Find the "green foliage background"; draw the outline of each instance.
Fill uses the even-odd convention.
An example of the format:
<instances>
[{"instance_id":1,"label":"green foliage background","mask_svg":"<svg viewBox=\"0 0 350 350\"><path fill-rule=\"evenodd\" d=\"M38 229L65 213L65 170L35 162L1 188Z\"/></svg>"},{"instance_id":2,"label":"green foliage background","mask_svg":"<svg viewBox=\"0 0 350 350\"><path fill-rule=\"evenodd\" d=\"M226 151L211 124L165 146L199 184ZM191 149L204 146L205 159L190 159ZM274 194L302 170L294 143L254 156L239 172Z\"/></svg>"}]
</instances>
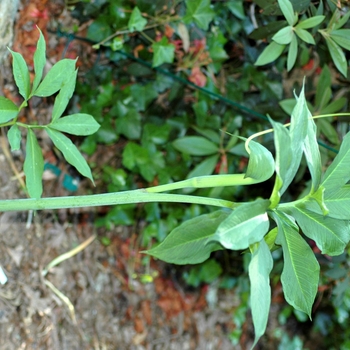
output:
<instances>
[{"instance_id":1,"label":"green foliage background","mask_svg":"<svg viewBox=\"0 0 350 350\"><path fill-rule=\"evenodd\" d=\"M346 3L339 10L333 1L292 0L285 8L285 1L255 0L212 1L207 0L163 1L103 1L81 2L71 7L72 13L82 23L94 19L85 36L109 62L97 59L91 70L79 78L76 92L82 112L92 114L102 126L97 133L86 138L80 149L92 156L99 144L120 144L120 153L114 155L110 165L96 165L94 177L99 185L110 191L126 190L171 182L202 175L245 172L247 153L235 135L250 135L268 128L266 113L275 121L287 123L294 106L293 88L300 89L304 75L308 106L313 115L334 113L348 110L348 55L346 51L350 49L348 20L350 13ZM113 208L105 217L98 220L97 225L131 225L141 218L148 223L142 233L143 246L162 241L178 224L188 219L210 214L210 209L195 205L157 204L145 204L141 211L134 205ZM348 313L346 288L349 278L345 268L347 261L347 249L339 258L321 259L321 286L327 286L325 294L331 299L322 298L322 307L314 311L313 330L329 337L336 328L348 329L344 322ZM248 271L235 271L222 262L228 259L238 265L242 258L241 254L218 251L206 262L186 272L184 277L188 284L196 286L203 282L209 283L219 277L222 286L238 287L241 278L248 278ZM213 188L196 190L195 194L249 202L259 196L265 197L273 189L266 186ZM319 142L337 149L347 129L347 120L330 118L316 121ZM306 169L306 162L302 159L302 164L292 185L283 196L284 200L296 200L311 184L310 175ZM321 161L324 167L334 158L334 152L321 147ZM273 150L272 135L268 134L258 140ZM347 346L347 335L335 343L333 338L327 346ZM287 41L285 32L295 25L299 28ZM271 274L278 273L279 252L274 254L275 266ZM240 330L232 335L232 342L238 342ZM301 323L306 319L295 311L294 315ZM181 193L193 193L194 189L184 189ZM322 311L329 307L333 309L332 314ZM75 28L64 28L68 33ZM276 49L268 51L272 44ZM281 316L281 324L287 321ZM286 339L280 335L282 344Z\"/></svg>"},{"instance_id":2,"label":"green foliage background","mask_svg":"<svg viewBox=\"0 0 350 350\"><path fill-rule=\"evenodd\" d=\"M12 51L15 80L24 101L19 108L6 99L0 100L3 112L1 122L11 126L8 136L13 150L20 146L19 124L10 122L33 95L45 97L58 92L50 124L44 127L54 144L81 174L96 181L99 191L115 192L167 184L206 175L248 173L253 178L265 181L276 170L276 182L267 181L264 185L204 188L184 188L177 192L246 203L235 210L233 215L195 204L153 203L142 205L131 204L113 207L106 216L98 219L96 225L108 228L114 225L136 225L140 220L147 224L140 234L143 247L153 246L149 253L166 261L198 264L183 274L183 278L190 287L218 281L217 287L235 288L242 300L241 308L233 316L238 329L231 335L232 343L238 343L249 304L246 285L250 277L252 313L257 339L264 333L266 308L270 304L269 275L271 271L272 290L283 284L286 299L295 309L286 306L280 313L281 326L293 315L300 322L306 322L306 313L314 319L309 331L327 335L327 348L348 348L349 281L348 271L348 214L349 194L347 174L349 137L345 137L337 159L328 167L348 129L347 120L333 118L334 113L348 109L348 52L350 48L349 7L334 1L287 0L221 1L199 0L172 1L168 0L148 1L101 0L70 3L71 14L82 24L91 21L84 36L75 28L59 28L58 35L88 42L98 53L91 69L78 76L75 101L69 108L75 113L61 118L74 89L64 76L76 77L75 61L66 59L57 63L41 82L45 53L42 35L38 43L38 53L34 60L36 76L31 89L26 65L21 55ZM30 197L40 198L42 191L40 179L44 165L34 132L29 126L27 133L27 157L24 165ZM92 175L85 160L63 132L86 136L79 149L91 156L101 147L118 149L107 162L92 164ZM269 128L269 119L276 133L261 133L259 140L267 149L254 142L250 143L250 161L247 169L248 155L239 136L249 136ZM185 230L194 240L182 247L183 257L179 257L174 237ZM275 330L282 346L298 346L299 338L287 339ZM251 251L250 267L240 251L249 247ZM263 238L269 228L267 210L277 225ZM303 281L291 279L301 277L300 270L314 273ZM329 114L329 119L307 120L312 115ZM281 268L281 249L275 250L275 243L282 246L285 268ZM318 288L319 303L311 309ZM340 330L342 335L335 340L330 336ZM259 311L256 300L265 295ZM306 240L299 234L296 221L306 236ZM307 261L307 267L296 267L301 260ZM289 132L282 125L291 119ZM297 99L291 97L293 88L297 90ZM195 237L199 226L203 226L199 237ZM275 153L276 168L269 150ZM331 212L326 224L323 214ZM309 193L306 202L297 201ZM322 148L318 151L316 136ZM295 205L282 204L295 200ZM243 265L239 271L231 267ZM320 265L322 279L318 283ZM256 224L254 235L250 228ZM322 179L322 170L328 168Z\"/></svg>"}]
</instances>

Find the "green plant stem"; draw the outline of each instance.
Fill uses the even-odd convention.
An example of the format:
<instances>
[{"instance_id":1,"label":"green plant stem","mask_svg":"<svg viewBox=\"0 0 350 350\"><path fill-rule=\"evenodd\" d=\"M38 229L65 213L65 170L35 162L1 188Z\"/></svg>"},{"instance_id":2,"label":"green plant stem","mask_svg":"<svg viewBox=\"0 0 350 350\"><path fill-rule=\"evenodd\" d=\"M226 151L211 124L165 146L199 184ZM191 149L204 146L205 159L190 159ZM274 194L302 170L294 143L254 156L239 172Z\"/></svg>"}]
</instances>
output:
<instances>
[{"instance_id":1,"label":"green plant stem","mask_svg":"<svg viewBox=\"0 0 350 350\"><path fill-rule=\"evenodd\" d=\"M57 197L33 199L16 199L0 201L0 212L11 211L44 210L50 209L71 208L99 206L116 205L136 203L159 202L175 202L208 205L233 209L242 204L220 199L211 198L188 195L157 193L149 193L147 189L140 189L138 190L134 190L122 192L101 194L80 196L61 197Z\"/></svg>"}]
</instances>

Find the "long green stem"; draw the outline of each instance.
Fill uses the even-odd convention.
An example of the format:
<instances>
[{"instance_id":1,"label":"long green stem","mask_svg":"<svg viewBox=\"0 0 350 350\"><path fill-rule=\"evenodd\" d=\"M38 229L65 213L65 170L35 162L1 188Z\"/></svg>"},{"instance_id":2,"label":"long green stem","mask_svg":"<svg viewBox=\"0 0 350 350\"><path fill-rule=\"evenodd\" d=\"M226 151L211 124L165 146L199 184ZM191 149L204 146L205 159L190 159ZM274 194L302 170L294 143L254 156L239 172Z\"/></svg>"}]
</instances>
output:
<instances>
[{"instance_id":1,"label":"long green stem","mask_svg":"<svg viewBox=\"0 0 350 350\"><path fill-rule=\"evenodd\" d=\"M17 199L0 201L0 212L9 211L43 210L49 209L72 208L98 206L117 205L135 203L160 202L170 202L189 203L207 205L234 209L242 203L235 203L230 201L219 199L188 195L157 193L149 193L147 189L141 189L122 192L81 196L57 197L34 199Z\"/></svg>"}]
</instances>

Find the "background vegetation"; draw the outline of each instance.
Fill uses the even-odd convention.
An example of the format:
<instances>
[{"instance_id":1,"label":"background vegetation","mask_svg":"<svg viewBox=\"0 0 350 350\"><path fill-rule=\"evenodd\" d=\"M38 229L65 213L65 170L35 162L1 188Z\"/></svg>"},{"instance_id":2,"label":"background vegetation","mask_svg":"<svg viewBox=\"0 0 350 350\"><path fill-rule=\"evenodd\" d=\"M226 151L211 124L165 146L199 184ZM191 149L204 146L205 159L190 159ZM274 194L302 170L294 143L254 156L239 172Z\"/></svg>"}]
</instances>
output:
<instances>
[{"instance_id":1,"label":"background vegetation","mask_svg":"<svg viewBox=\"0 0 350 350\"><path fill-rule=\"evenodd\" d=\"M246 172L247 154L235 135L247 136L268 128L267 114L275 121L286 123L294 104L293 89L300 90L304 76L306 96L313 115L348 111L349 86L348 73L348 52L350 48L349 9L346 2L298 0L278 2L270 0L232 1L189 0L185 1L158 0L154 1L101 0L94 1L66 2L72 15L80 23L75 27L56 26L52 31L67 39L67 51L71 40L82 40L95 50L91 62L91 54L80 59L91 68L80 71L72 110L93 115L102 126L96 134L86 137L80 146L81 150L90 156L93 175L99 191L120 191L168 183L202 175ZM348 318L350 306L348 255L348 251L337 257L320 257L321 279L318 298L314 306L312 322L289 306L281 306L278 317L280 325L306 323L305 332L320 334L326 337L327 348L346 349L350 347ZM136 225L140 235L140 246L147 247L162 241L169 232L184 220L208 213L210 209L198 205L156 204L115 206L96 220L96 226ZM215 252L205 263L183 269L178 272L189 287L197 287L204 283L213 283L214 288L234 288L241 299L240 307L233 315L237 328L230 336L234 344L238 342L247 316L248 302L248 277L246 256L236 252ZM343 136L348 130L347 119L331 118L317 121L323 166L328 165L333 158ZM196 194L238 201L248 201L271 194L273 184L197 190ZM290 201L298 198L310 184L305 161L284 199ZM275 302L281 297L280 274L282 269L280 252L275 251L272 278L273 298ZM303 347L300 338L287 336L277 326L274 331L282 349ZM262 135L259 141L273 151L272 135ZM95 159L94 154L99 147L106 147L107 159ZM316 254L318 248L310 241Z\"/></svg>"}]
</instances>

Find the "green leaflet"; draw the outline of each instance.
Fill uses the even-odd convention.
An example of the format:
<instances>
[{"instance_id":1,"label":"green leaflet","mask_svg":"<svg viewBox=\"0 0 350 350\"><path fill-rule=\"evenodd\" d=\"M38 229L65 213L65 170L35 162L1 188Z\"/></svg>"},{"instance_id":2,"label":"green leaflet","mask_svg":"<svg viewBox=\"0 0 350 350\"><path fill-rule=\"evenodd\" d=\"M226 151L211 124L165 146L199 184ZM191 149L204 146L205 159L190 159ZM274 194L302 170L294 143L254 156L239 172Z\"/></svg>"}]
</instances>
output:
<instances>
[{"instance_id":1,"label":"green leaflet","mask_svg":"<svg viewBox=\"0 0 350 350\"><path fill-rule=\"evenodd\" d=\"M255 334L254 342L251 349L256 345L259 339L265 332L269 314L271 299L271 292L269 276L273 266L273 260L268 246L264 240L253 246L252 257L248 268L251 287L250 296L250 301Z\"/></svg>"},{"instance_id":2,"label":"green leaflet","mask_svg":"<svg viewBox=\"0 0 350 350\"><path fill-rule=\"evenodd\" d=\"M46 127L45 129L51 139L56 147L63 153L63 155L67 162L74 166L82 175L88 178L94 183L92 176L91 171L85 159L70 139L60 132L50 128L51 127Z\"/></svg>"},{"instance_id":3,"label":"green leaflet","mask_svg":"<svg viewBox=\"0 0 350 350\"><path fill-rule=\"evenodd\" d=\"M350 226L348 220L341 220L315 213L302 207L297 206L292 209L293 215L305 235L315 241L318 247L319 247L323 254L327 254L333 256L342 254L346 245L350 239Z\"/></svg>"},{"instance_id":4,"label":"green leaflet","mask_svg":"<svg viewBox=\"0 0 350 350\"><path fill-rule=\"evenodd\" d=\"M0 123L5 123L13 119L17 116L19 108L10 100L2 96L0 96Z\"/></svg>"},{"instance_id":5,"label":"green leaflet","mask_svg":"<svg viewBox=\"0 0 350 350\"><path fill-rule=\"evenodd\" d=\"M68 59L64 59L59 61L51 68L38 87L34 92L33 95L41 97L45 97L50 96L59 91L65 83L72 79L72 76L74 76L76 60Z\"/></svg>"},{"instance_id":6,"label":"green leaflet","mask_svg":"<svg viewBox=\"0 0 350 350\"><path fill-rule=\"evenodd\" d=\"M55 100L52 113L52 121L54 121L61 117L67 107L68 104L74 92L76 83L76 79L78 70L75 70L71 75L70 79L66 81L64 81L62 86L60 90L55 99Z\"/></svg>"},{"instance_id":7,"label":"green leaflet","mask_svg":"<svg viewBox=\"0 0 350 350\"><path fill-rule=\"evenodd\" d=\"M319 277L319 265L310 247L300 235L298 231L298 228L291 217L279 211L274 211L272 215L278 226L278 232L276 244L282 245L284 260L284 266L281 278L284 294L287 302L295 308L306 313L311 319L311 312L313 303L317 292Z\"/></svg>"},{"instance_id":8,"label":"green leaflet","mask_svg":"<svg viewBox=\"0 0 350 350\"><path fill-rule=\"evenodd\" d=\"M270 118L268 118L274 130L274 141L276 153L275 158L275 168L277 179L276 178L271 200L274 206L278 204L279 200L283 193L281 189L282 189L284 182L291 182L292 178L292 174L288 173L292 162L293 156L291 145L291 140L288 129L284 127L281 123L275 122ZM277 199L272 200L275 195ZM284 191L286 188L284 185Z\"/></svg>"},{"instance_id":9,"label":"green leaflet","mask_svg":"<svg viewBox=\"0 0 350 350\"><path fill-rule=\"evenodd\" d=\"M272 155L270 151L268 151L265 147L258 143L250 140L249 145L250 152L249 157L249 161L246 173L244 178L251 178L258 181L262 182L267 180L273 175L275 167L275 163Z\"/></svg>"},{"instance_id":10,"label":"green leaflet","mask_svg":"<svg viewBox=\"0 0 350 350\"><path fill-rule=\"evenodd\" d=\"M329 190L325 191L324 196L324 203L328 211L327 216L331 218L343 220L350 220L350 214L349 210L350 206L350 185L346 185L342 187L334 190ZM305 208L315 213L323 214L322 210L317 202L313 200L308 200L310 201L305 202Z\"/></svg>"},{"instance_id":11,"label":"green leaflet","mask_svg":"<svg viewBox=\"0 0 350 350\"><path fill-rule=\"evenodd\" d=\"M208 241L217 241L227 249L238 250L242 250L247 248L253 244L261 241L267 232L269 227L269 220L266 211L270 203L268 200L256 200L255 202L247 203L242 205L236 209L220 224L213 237Z\"/></svg>"},{"instance_id":12,"label":"green leaflet","mask_svg":"<svg viewBox=\"0 0 350 350\"><path fill-rule=\"evenodd\" d=\"M26 176L26 184L28 192L31 198L40 198L42 194L42 176L44 169L44 163L41 149L37 141L36 137L34 133L31 129L28 129L26 145L26 156L23 169Z\"/></svg>"},{"instance_id":13,"label":"green leaflet","mask_svg":"<svg viewBox=\"0 0 350 350\"><path fill-rule=\"evenodd\" d=\"M34 66L35 76L33 82L32 91L31 95L33 94L39 85L42 78L44 68L46 61L46 45L44 37L42 33L38 27L39 33L39 39L37 43L36 52L35 50L33 61L34 59Z\"/></svg>"},{"instance_id":14,"label":"green leaflet","mask_svg":"<svg viewBox=\"0 0 350 350\"><path fill-rule=\"evenodd\" d=\"M17 125L18 124L15 124L11 126L7 134L8 139L10 144L11 150L11 151L15 151L20 149L21 135L21 133Z\"/></svg>"},{"instance_id":15,"label":"green leaflet","mask_svg":"<svg viewBox=\"0 0 350 350\"><path fill-rule=\"evenodd\" d=\"M303 151L303 147L304 141L306 137L308 128L308 121L309 111L306 104L304 90L304 85L303 87L298 98L297 97L297 102L292 112L291 119L290 132L291 144L291 148L293 156L291 164L287 172L285 180L282 187L280 191L282 194L286 190L294 178L296 173L299 168L300 163Z\"/></svg>"},{"instance_id":16,"label":"green leaflet","mask_svg":"<svg viewBox=\"0 0 350 350\"><path fill-rule=\"evenodd\" d=\"M322 173L322 167L321 158L316 136L316 126L313 120L309 118L307 124L307 133L303 145L303 150L307 163L311 175L312 183L312 187L311 192L316 191L320 185ZM308 109L305 102L305 109L309 110ZM311 113L309 111L308 115L311 117Z\"/></svg>"},{"instance_id":17,"label":"green leaflet","mask_svg":"<svg viewBox=\"0 0 350 350\"><path fill-rule=\"evenodd\" d=\"M214 143L203 137L197 136L189 136L181 138L174 141L173 144L174 148L184 153L187 153L191 155L198 156L204 156L213 154L219 152L219 147Z\"/></svg>"},{"instance_id":18,"label":"green leaflet","mask_svg":"<svg viewBox=\"0 0 350 350\"><path fill-rule=\"evenodd\" d=\"M324 175L323 180L321 184L326 190L330 192L338 189L345 185L350 179L350 170L349 172L350 164L350 133L347 133L343 139L339 152L334 159L332 163L327 169Z\"/></svg>"},{"instance_id":19,"label":"green leaflet","mask_svg":"<svg viewBox=\"0 0 350 350\"><path fill-rule=\"evenodd\" d=\"M221 245L215 242L207 242L212 237L220 223L227 218L230 212L221 210L219 210L212 213L198 216L198 217L186 221L172 231L161 244L144 252L169 263L182 264L195 264L200 263L208 259L211 252L222 249Z\"/></svg>"},{"instance_id":20,"label":"green leaflet","mask_svg":"<svg viewBox=\"0 0 350 350\"><path fill-rule=\"evenodd\" d=\"M91 115L83 113L77 113L54 120L53 122L49 124L49 127L53 129L75 135L90 135L94 133L98 130L100 126Z\"/></svg>"},{"instance_id":21,"label":"green leaflet","mask_svg":"<svg viewBox=\"0 0 350 350\"><path fill-rule=\"evenodd\" d=\"M22 55L9 49L12 55L13 59L12 66L13 64L13 73L15 81L20 93L25 100L29 99L30 89L30 78L28 68L24 59Z\"/></svg>"}]
</instances>

